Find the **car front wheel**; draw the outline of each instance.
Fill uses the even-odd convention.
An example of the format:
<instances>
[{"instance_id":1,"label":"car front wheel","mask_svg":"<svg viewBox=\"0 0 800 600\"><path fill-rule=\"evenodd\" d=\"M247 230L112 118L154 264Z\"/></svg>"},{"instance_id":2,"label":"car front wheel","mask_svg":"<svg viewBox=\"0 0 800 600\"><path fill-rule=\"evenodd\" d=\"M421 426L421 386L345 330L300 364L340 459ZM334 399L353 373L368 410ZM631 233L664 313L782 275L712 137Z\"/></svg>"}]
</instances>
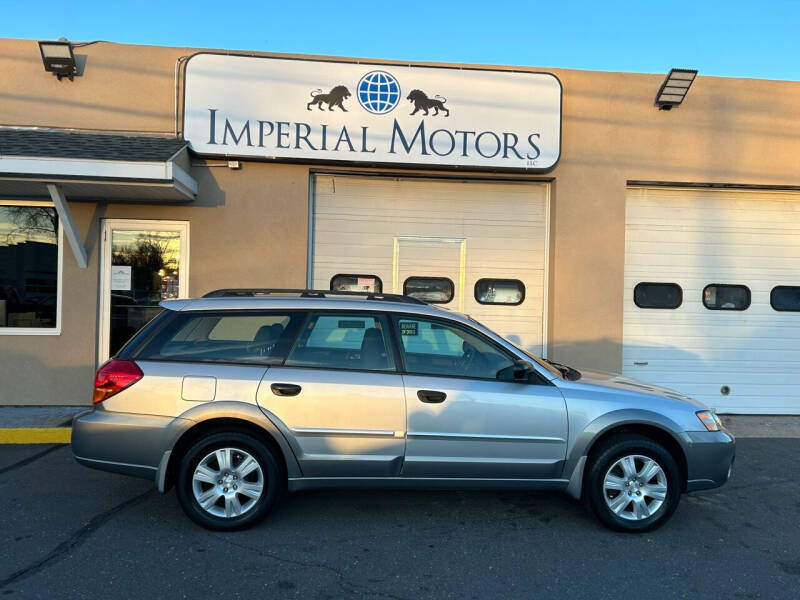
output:
<instances>
[{"instance_id":1,"label":"car front wheel","mask_svg":"<svg viewBox=\"0 0 800 600\"><path fill-rule=\"evenodd\" d=\"M206 528L216 530L233 530L246 528L260 521L276 503L280 495L282 480L279 464L272 450L260 440L244 432L220 432L202 438L187 451L180 463L176 490L179 501L184 511L193 521Z\"/></svg>"},{"instance_id":2,"label":"car front wheel","mask_svg":"<svg viewBox=\"0 0 800 600\"><path fill-rule=\"evenodd\" d=\"M661 445L651 439L636 434L622 434L609 439L593 455L587 475L586 499L597 518L607 526L618 531L637 532L650 531L666 522L678 506L681 490L681 480L678 464L671 454Z\"/></svg>"}]
</instances>

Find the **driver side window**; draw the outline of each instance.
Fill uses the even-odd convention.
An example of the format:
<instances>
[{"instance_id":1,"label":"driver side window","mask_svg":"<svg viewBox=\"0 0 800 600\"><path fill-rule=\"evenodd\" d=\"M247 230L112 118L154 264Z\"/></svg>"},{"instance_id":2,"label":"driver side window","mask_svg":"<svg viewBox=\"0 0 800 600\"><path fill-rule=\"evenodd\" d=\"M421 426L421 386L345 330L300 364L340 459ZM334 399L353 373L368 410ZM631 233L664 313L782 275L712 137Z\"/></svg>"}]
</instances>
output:
<instances>
[{"instance_id":1,"label":"driver side window","mask_svg":"<svg viewBox=\"0 0 800 600\"><path fill-rule=\"evenodd\" d=\"M513 358L465 327L441 321L407 316L396 316L394 319L407 372L417 374L468 377L486 379L507 379L513 365Z\"/></svg>"}]
</instances>

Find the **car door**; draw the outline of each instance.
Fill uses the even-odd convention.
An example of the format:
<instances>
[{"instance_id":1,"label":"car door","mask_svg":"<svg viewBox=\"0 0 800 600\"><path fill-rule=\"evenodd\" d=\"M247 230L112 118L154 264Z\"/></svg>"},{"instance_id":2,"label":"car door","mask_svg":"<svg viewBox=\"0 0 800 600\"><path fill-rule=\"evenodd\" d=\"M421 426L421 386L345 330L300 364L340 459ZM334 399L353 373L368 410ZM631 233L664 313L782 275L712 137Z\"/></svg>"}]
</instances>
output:
<instances>
[{"instance_id":1,"label":"car door","mask_svg":"<svg viewBox=\"0 0 800 600\"><path fill-rule=\"evenodd\" d=\"M272 366L266 373L257 393L258 404L273 417L286 432L304 475L308 477L364 477L395 476L399 474L405 447L405 401L402 377L397 371L388 335L389 325L387 316L365 312L318 312L310 315L282 366Z\"/></svg>"},{"instance_id":2,"label":"car door","mask_svg":"<svg viewBox=\"0 0 800 600\"><path fill-rule=\"evenodd\" d=\"M405 370L404 379L407 410L407 437L405 458L401 474L406 477L547 479L560 477L566 452L567 434L567 418L565 401L558 388L533 374L534 379L522 382L513 380L514 357L474 329L450 320L399 314L393 318Z\"/></svg>"}]
</instances>

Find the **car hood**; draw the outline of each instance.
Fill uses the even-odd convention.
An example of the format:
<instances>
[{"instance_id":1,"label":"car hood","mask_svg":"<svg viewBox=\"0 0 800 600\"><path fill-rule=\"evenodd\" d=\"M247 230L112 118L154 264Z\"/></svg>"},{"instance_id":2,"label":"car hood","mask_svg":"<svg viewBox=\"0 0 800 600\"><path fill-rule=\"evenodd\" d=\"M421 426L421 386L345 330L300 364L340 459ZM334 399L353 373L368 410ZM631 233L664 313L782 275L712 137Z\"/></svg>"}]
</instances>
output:
<instances>
[{"instance_id":1,"label":"car hood","mask_svg":"<svg viewBox=\"0 0 800 600\"><path fill-rule=\"evenodd\" d=\"M686 402L702 408L707 408L704 404L684 394L672 389L647 383L631 378L623 376L619 374L595 371L587 371L581 370L581 378L575 383L580 383L597 386L605 388L610 388L651 395Z\"/></svg>"}]
</instances>

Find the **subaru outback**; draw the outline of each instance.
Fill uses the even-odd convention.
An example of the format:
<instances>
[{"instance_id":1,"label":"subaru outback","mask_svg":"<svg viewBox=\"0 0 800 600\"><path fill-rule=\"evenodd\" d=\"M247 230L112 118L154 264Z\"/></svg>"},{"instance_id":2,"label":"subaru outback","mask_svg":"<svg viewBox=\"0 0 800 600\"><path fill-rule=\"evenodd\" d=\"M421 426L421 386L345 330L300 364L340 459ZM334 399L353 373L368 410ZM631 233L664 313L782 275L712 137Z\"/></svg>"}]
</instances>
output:
<instances>
[{"instance_id":1,"label":"subaru outback","mask_svg":"<svg viewBox=\"0 0 800 600\"><path fill-rule=\"evenodd\" d=\"M682 493L718 487L728 480L734 456L734 439L711 409L677 392L613 375L582 371L534 356L470 318L406 296L305 290L219 290L199 299L173 300L95 374L93 407L73 423L72 448L77 461L89 467L151 479L162 493L174 486L182 509L196 523L215 530L241 529L257 523L274 507L285 491L326 488L363 488L560 490L584 502L604 525L623 531L648 531L664 523L675 511Z\"/></svg>"}]
</instances>

